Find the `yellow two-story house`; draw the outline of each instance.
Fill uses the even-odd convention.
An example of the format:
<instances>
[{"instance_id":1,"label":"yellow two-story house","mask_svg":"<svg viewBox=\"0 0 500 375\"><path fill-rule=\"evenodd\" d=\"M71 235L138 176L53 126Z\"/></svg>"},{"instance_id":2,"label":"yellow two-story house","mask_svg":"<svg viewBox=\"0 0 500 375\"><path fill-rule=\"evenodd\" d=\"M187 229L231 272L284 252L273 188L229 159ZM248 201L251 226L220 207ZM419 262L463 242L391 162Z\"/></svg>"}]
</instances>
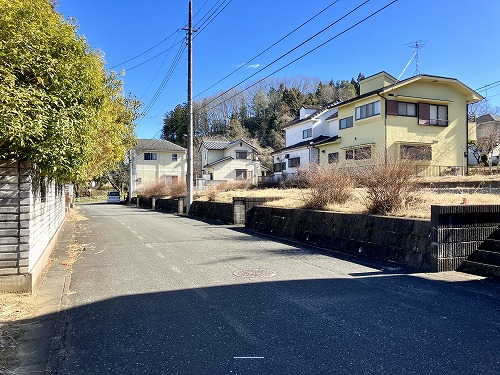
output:
<instances>
[{"instance_id":1,"label":"yellow two-story house","mask_svg":"<svg viewBox=\"0 0 500 375\"><path fill-rule=\"evenodd\" d=\"M420 75L400 81L385 72L381 72L360 81L360 96L337 104L338 134L315 146L319 151L319 163L323 165L337 163L367 166L399 159L414 161L417 175L462 174L466 173L467 162L468 142L475 139L475 124L469 122L467 105L482 100L483 97L456 79L427 75Z\"/></svg>"}]
</instances>

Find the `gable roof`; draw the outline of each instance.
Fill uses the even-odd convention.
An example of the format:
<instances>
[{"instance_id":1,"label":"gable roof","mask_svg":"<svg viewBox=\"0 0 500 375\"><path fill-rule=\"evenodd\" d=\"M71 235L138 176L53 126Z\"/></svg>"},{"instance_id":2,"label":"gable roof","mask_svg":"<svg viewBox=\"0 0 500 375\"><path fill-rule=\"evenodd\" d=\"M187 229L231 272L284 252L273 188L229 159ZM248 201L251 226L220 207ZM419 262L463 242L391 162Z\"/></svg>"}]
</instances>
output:
<instances>
[{"instance_id":1,"label":"gable roof","mask_svg":"<svg viewBox=\"0 0 500 375\"><path fill-rule=\"evenodd\" d=\"M329 110L336 107L339 103L340 102L333 102L326 104L322 107L320 107L310 106L310 109L317 109L315 112L302 119L298 117L284 125L282 128L283 129L305 122L311 121L315 121L315 117L316 117Z\"/></svg>"},{"instance_id":2,"label":"gable roof","mask_svg":"<svg viewBox=\"0 0 500 375\"><path fill-rule=\"evenodd\" d=\"M304 148L318 144L328 139L329 139L333 137L322 135L319 136L313 139L300 142L295 144L275 151L270 154L273 155L278 153L282 153L284 151L288 151L290 150Z\"/></svg>"},{"instance_id":3,"label":"gable roof","mask_svg":"<svg viewBox=\"0 0 500 375\"><path fill-rule=\"evenodd\" d=\"M186 151L186 149L169 141L165 140L145 139L138 139L138 143L134 148L135 150L148 151Z\"/></svg>"},{"instance_id":4,"label":"gable roof","mask_svg":"<svg viewBox=\"0 0 500 375\"><path fill-rule=\"evenodd\" d=\"M478 125L482 123L496 121L500 121L500 116L498 116L491 114L486 114L484 115L478 116L476 119L476 121Z\"/></svg>"},{"instance_id":5,"label":"gable roof","mask_svg":"<svg viewBox=\"0 0 500 375\"><path fill-rule=\"evenodd\" d=\"M255 151L257 151L256 147L255 147L249 143L242 139L237 139L239 140L231 141L203 141L200 146L201 149L202 145L204 147L208 150L224 150L232 147L238 144L239 143L244 143Z\"/></svg>"},{"instance_id":6,"label":"gable roof","mask_svg":"<svg viewBox=\"0 0 500 375\"><path fill-rule=\"evenodd\" d=\"M453 78L438 76L424 74L420 74L395 83L366 93L352 98L339 103L331 103L327 105L331 108L335 106L342 106L365 98L371 96L376 95L382 93L386 93L398 88L419 80L429 81L436 82L440 82L457 85L460 90L465 93L469 94L470 98L470 102L478 101L484 99L481 95L467 86L457 79Z\"/></svg>"},{"instance_id":7,"label":"gable roof","mask_svg":"<svg viewBox=\"0 0 500 375\"><path fill-rule=\"evenodd\" d=\"M210 163L208 163L203 167L208 166L212 166L228 160L234 160L234 158L230 156L226 157L225 157L221 159L214 161Z\"/></svg>"}]
</instances>

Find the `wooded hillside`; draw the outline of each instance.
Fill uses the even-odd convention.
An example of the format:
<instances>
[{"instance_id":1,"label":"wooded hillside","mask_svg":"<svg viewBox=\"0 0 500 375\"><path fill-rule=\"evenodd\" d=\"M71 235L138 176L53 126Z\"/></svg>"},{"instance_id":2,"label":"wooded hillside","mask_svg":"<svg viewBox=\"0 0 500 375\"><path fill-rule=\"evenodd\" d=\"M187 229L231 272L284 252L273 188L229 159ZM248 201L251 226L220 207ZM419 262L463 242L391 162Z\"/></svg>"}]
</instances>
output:
<instances>
[{"instance_id":1,"label":"wooded hillside","mask_svg":"<svg viewBox=\"0 0 500 375\"><path fill-rule=\"evenodd\" d=\"M332 102L347 100L359 94L359 82L364 76L360 73L356 79L324 82L314 78L300 77L288 79L276 79L263 81L244 90L234 89L212 97L205 98L193 103L194 120L195 145L206 139L224 139L231 140L241 138L247 140L259 148L262 154L261 161L270 167L273 163L268 154L274 150L284 147L284 135L281 129L284 125L298 116L300 108L305 105L319 107ZM187 143L188 111L187 104L180 104L165 114L162 138L185 147Z\"/></svg>"}]
</instances>

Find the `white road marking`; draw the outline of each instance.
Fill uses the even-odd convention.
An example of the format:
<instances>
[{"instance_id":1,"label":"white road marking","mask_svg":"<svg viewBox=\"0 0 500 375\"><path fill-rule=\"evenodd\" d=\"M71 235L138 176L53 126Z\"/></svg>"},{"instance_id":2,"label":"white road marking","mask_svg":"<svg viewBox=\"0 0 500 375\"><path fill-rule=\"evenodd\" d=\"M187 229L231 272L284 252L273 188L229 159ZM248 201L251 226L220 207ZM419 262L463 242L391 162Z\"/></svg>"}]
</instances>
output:
<instances>
[{"instance_id":1,"label":"white road marking","mask_svg":"<svg viewBox=\"0 0 500 375\"><path fill-rule=\"evenodd\" d=\"M266 357L232 357L235 359L263 359Z\"/></svg>"}]
</instances>

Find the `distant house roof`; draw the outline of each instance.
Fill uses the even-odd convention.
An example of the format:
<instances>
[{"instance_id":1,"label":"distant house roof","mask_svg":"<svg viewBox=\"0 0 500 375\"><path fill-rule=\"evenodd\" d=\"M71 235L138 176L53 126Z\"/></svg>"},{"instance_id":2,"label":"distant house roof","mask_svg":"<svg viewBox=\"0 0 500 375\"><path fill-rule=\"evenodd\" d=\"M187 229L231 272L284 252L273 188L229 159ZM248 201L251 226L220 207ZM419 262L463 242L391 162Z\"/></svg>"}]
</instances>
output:
<instances>
[{"instance_id":1,"label":"distant house roof","mask_svg":"<svg viewBox=\"0 0 500 375\"><path fill-rule=\"evenodd\" d=\"M337 136L333 136L318 142L314 145L319 145L331 143L335 142L341 138L342 137Z\"/></svg>"},{"instance_id":2,"label":"distant house roof","mask_svg":"<svg viewBox=\"0 0 500 375\"><path fill-rule=\"evenodd\" d=\"M257 151L257 150L254 146L242 139L237 139L239 140L231 141L203 141L200 147L203 146L208 150L222 150L230 148L239 143L244 143L255 151Z\"/></svg>"},{"instance_id":3,"label":"distant house roof","mask_svg":"<svg viewBox=\"0 0 500 375\"><path fill-rule=\"evenodd\" d=\"M332 138L333 137L321 135L313 139L304 141L298 143L275 151L271 153L272 155L295 149L298 149L316 145L328 139Z\"/></svg>"},{"instance_id":4,"label":"distant house roof","mask_svg":"<svg viewBox=\"0 0 500 375\"><path fill-rule=\"evenodd\" d=\"M327 121L332 120L336 118L338 118L338 112L335 112L334 114L330 116L325 119Z\"/></svg>"},{"instance_id":5,"label":"distant house roof","mask_svg":"<svg viewBox=\"0 0 500 375\"><path fill-rule=\"evenodd\" d=\"M500 116L498 116L491 114L484 114L486 115L482 115L476 118L476 122L479 126L479 124L487 122L500 121Z\"/></svg>"},{"instance_id":6,"label":"distant house roof","mask_svg":"<svg viewBox=\"0 0 500 375\"><path fill-rule=\"evenodd\" d=\"M185 153L186 149L169 141L165 140L145 139L138 139L138 144L134 148L135 150L148 151L181 151Z\"/></svg>"},{"instance_id":7,"label":"distant house roof","mask_svg":"<svg viewBox=\"0 0 500 375\"><path fill-rule=\"evenodd\" d=\"M207 164L203 167L208 166L212 166L225 161L234 159L233 157L229 156L228 156L210 163Z\"/></svg>"}]
</instances>

